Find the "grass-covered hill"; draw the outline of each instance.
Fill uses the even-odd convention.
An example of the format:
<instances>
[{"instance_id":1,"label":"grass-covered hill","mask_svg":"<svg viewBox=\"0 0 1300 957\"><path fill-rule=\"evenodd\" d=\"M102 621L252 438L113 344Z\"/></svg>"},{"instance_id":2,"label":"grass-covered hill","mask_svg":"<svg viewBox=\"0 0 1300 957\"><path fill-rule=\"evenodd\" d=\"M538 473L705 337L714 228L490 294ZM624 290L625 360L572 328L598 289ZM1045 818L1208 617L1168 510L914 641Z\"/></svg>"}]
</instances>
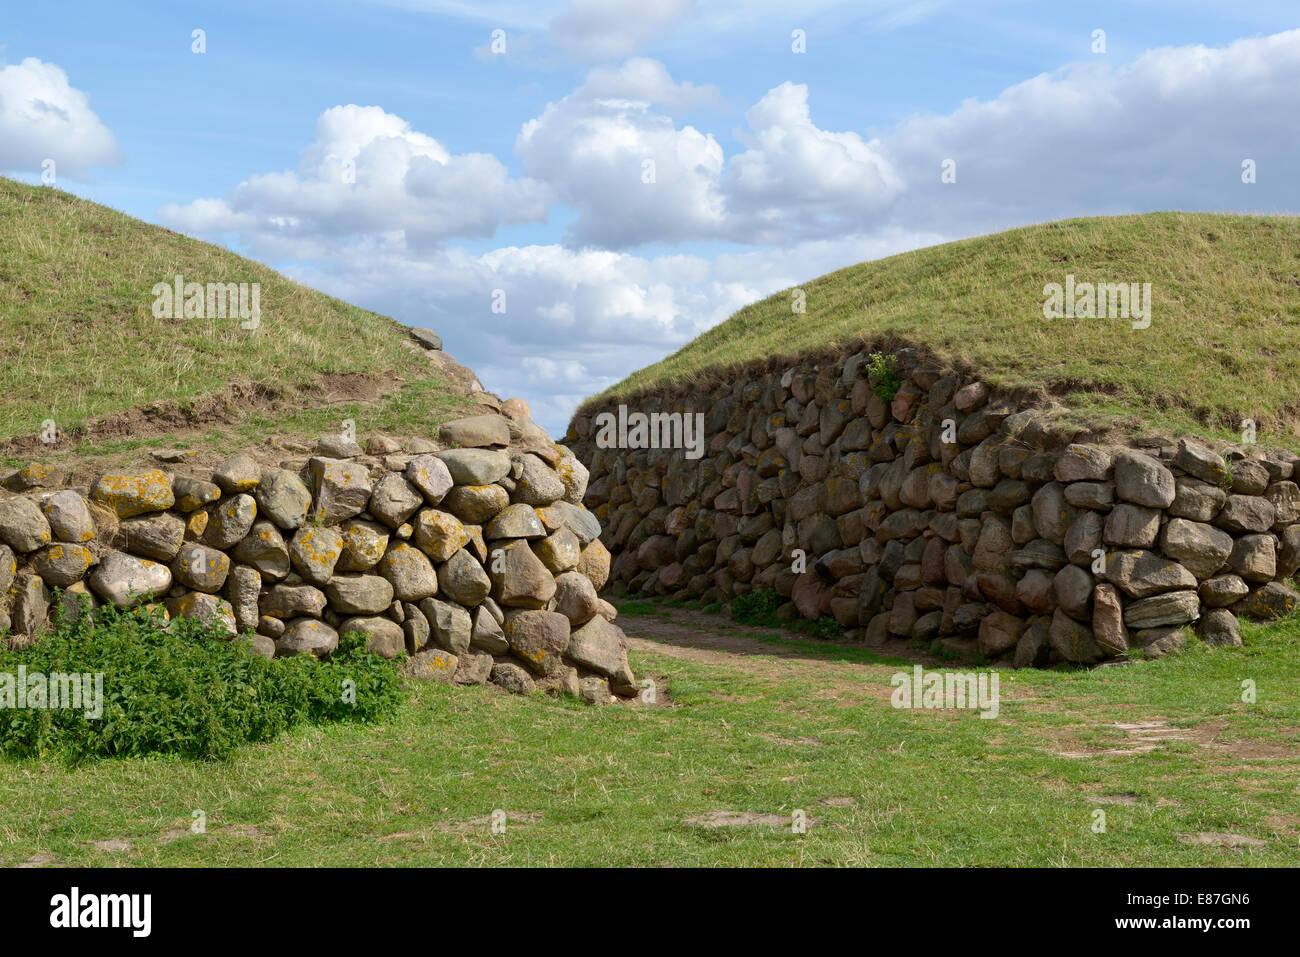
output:
<instances>
[{"instance_id":1,"label":"grass-covered hill","mask_svg":"<svg viewBox=\"0 0 1300 957\"><path fill-rule=\"evenodd\" d=\"M464 404L458 392L420 350L411 347L406 326L307 288L255 262L65 193L0 178L0 460L14 466L36 459L105 457L167 444L209 445L216 451L264 441L271 436L311 436L338 430L341 419L354 418L359 434L379 430L410 434L436 434L436 425ZM257 329L246 329L239 318L156 318L154 285L173 282L178 274L188 283L260 283L260 316ZM53 448L38 441L43 422L52 418L66 439Z\"/></svg>"},{"instance_id":2,"label":"grass-covered hill","mask_svg":"<svg viewBox=\"0 0 1300 957\"><path fill-rule=\"evenodd\" d=\"M802 284L807 312L792 311L795 290L787 290L747 307L660 362L633 374L586 405L733 376L744 370L819 354L844 354L863 345L913 344L956 366L972 367L994 386L1036 391L1061 401L1076 421L1137 431L1192 431L1224 436L1239 431L1242 419L1255 420L1260 444L1300 447L1300 217L1156 213L1054 222L927 248L843 269ZM1068 273L1079 283L1151 283L1150 327L1136 328L1125 319L1044 318L1045 285L1065 284Z\"/></svg>"}]
</instances>

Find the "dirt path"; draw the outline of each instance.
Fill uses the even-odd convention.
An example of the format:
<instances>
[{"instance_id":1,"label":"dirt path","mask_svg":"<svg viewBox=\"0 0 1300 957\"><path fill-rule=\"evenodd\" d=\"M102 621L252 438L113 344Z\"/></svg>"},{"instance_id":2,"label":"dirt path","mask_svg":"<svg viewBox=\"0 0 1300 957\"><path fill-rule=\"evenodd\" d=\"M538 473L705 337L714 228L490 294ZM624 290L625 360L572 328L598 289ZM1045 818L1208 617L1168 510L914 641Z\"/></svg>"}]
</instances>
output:
<instances>
[{"instance_id":1,"label":"dirt path","mask_svg":"<svg viewBox=\"0 0 1300 957\"><path fill-rule=\"evenodd\" d=\"M696 662L725 667L768 680L813 679L827 689L867 692L873 697L888 698L892 691L887 679L904 667L898 664L862 662L835 655L838 650L859 650L863 646L846 642L818 641L819 650L825 648L824 656L754 638L744 633L756 629L736 624L723 616L674 607L668 615L621 615L617 621L626 634L631 648ZM922 655L901 641L879 650L883 654L907 658L923 664L933 663L935 659ZM762 631L793 641L809 641L799 633L764 627Z\"/></svg>"},{"instance_id":2,"label":"dirt path","mask_svg":"<svg viewBox=\"0 0 1300 957\"><path fill-rule=\"evenodd\" d=\"M765 673L776 667L769 659L781 659L780 672L788 674L789 662L818 672L848 669L875 676L894 674L900 666L893 664L860 662L834 656L837 649L859 650L865 647L858 643L817 640L818 649L826 649L823 656L751 637L743 632L760 630L791 641L810 642L808 637L797 632L774 628L737 625L724 616L691 609L673 608L667 616L620 616L618 623L628 636L632 647L697 661L731 665ZM905 658L914 663L933 664L938 660L914 649L906 641L894 641L879 649L870 649L886 656Z\"/></svg>"}]
</instances>

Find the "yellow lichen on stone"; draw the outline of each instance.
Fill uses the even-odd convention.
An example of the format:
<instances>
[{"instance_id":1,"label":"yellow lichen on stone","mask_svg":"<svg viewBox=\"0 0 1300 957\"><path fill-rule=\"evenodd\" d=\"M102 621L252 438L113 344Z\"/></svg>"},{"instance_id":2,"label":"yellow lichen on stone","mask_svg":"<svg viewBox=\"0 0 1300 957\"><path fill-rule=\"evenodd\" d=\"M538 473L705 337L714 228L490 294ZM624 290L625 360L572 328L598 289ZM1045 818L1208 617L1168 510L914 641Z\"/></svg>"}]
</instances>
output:
<instances>
[{"instance_id":1,"label":"yellow lichen on stone","mask_svg":"<svg viewBox=\"0 0 1300 957\"><path fill-rule=\"evenodd\" d=\"M162 471L156 469L136 474L109 474L101 477L92 490L91 495L92 500L114 510L119 518L126 518L150 512L167 510L176 502L169 480Z\"/></svg>"}]
</instances>

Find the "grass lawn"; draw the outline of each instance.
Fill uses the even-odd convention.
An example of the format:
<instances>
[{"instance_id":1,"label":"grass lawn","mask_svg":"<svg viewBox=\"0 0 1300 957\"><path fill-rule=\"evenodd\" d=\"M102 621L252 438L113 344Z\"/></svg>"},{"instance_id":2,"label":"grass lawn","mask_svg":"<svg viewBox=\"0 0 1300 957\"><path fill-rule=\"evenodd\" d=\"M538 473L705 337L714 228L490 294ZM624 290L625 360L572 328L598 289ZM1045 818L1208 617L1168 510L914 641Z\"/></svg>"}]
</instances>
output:
<instances>
[{"instance_id":1,"label":"grass lawn","mask_svg":"<svg viewBox=\"0 0 1300 957\"><path fill-rule=\"evenodd\" d=\"M1054 395L1070 408L1069 420L1095 427L1111 425L1125 431L1194 431L1239 440L1243 419L1255 420L1260 444L1300 449L1300 413L1293 393L1300 367L1300 217L1167 213L1058 221L923 249L849 267L800 284L807 312L793 313L791 289L744 308L663 360L638 371L585 404L593 408L642 393L735 378L739 370L756 365L779 367L820 355L843 357L861 345L919 345L947 364L973 369L994 387ZM1124 319L1043 318L1045 284L1065 284L1068 273L1079 283L1151 283L1152 310L1150 327L1138 329Z\"/></svg>"},{"instance_id":2,"label":"grass lawn","mask_svg":"<svg viewBox=\"0 0 1300 957\"><path fill-rule=\"evenodd\" d=\"M514 698L486 688L420 684L395 718L385 724L303 729L223 763L131 759L102 761L75 768L56 760L0 761L0 865L738 865L989 866L1295 865L1300 854L1300 621L1244 627L1245 648L1210 650L1196 642L1182 657L1085 671L1000 671L1000 716L986 721L973 712L902 710L891 707L889 677L912 662L884 659L861 647L810 641L655 602L628 602L619 620L633 641L636 674L656 680L659 704L592 709L567 700ZM789 823L796 808L807 813L808 830L796 835ZM207 834L188 831L195 810L206 814ZM1242 681L1254 681L1256 703L1242 702ZM495 810L505 811L505 833L492 833Z\"/></svg>"}]
</instances>

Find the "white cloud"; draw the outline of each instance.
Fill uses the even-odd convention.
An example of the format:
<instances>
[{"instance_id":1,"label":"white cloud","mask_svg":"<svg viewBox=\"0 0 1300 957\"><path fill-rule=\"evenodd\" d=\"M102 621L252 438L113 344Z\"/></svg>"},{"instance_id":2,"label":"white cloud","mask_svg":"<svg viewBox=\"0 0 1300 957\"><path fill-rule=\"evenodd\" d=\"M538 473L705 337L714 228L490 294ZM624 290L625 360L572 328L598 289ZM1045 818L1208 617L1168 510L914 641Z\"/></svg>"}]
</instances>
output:
<instances>
[{"instance_id":1,"label":"white cloud","mask_svg":"<svg viewBox=\"0 0 1300 957\"><path fill-rule=\"evenodd\" d=\"M723 149L715 138L688 125L678 130L670 118L655 113L647 101L621 98L591 98L581 91L547 107L541 116L524 124L515 144L526 174L552 185L560 201L577 211L578 217L569 231L573 244L622 248L661 238L685 239L714 237L721 231L725 216L724 202L718 188L723 166Z\"/></svg>"},{"instance_id":2,"label":"white cloud","mask_svg":"<svg viewBox=\"0 0 1300 957\"><path fill-rule=\"evenodd\" d=\"M202 199L185 205L169 204L158 211L159 220L176 229L197 234L236 232L258 253L299 258L316 257L333 242L356 236L402 231L410 242L435 243L454 236L486 237L504 224L544 221L551 199L550 191L537 181L513 179L493 155L477 153L452 155L433 138L412 129L406 121L377 107L346 105L327 109L318 120L315 141L304 150L298 170L254 175L234 189L226 199Z\"/></svg>"},{"instance_id":3,"label":"white cloud","mask_svg":"<svg viewBox=\"0 0 1300 957\"><path fill-rule=\"evenodd\" d=\"M855 132L827 132L813 125L808 106L807 87L786 82L770 91L745 116L752 133L747 136L748 149L730 161L725 186L734 221L729 232L761 242L779 242L794 229L801 235L835 235L873 223L902 190L902 179L879 153L876 142L867 143Z\"/></svg>"},{"instance_id":4,"label":"white cloud","mask_svg":"<svg viewBox=\"0 0 1300 957\"><path fill-rule=\"evenodd\" d=\"M524 125L515 145L527 175L553 185L560 200L579 213L568 234L570 244L628 248L651 242L725 240L753 244L851 233L872 225L901 188L901 181L875 147L855 133L822 131L810 119L806 86L785 83L772 90L748 112L747 150L733 159L728 170L721 145L713 136L688 125L679 128L654 106L696 102L706 89L673 82L661 63L643 58L630 61L618 70L594 69L584 85Z\"/></svg>"},{"instance_id":5,"label":"white cloud","mask_svg":"<svg viewBox=\"0 0 1300 957\"><path fill-rule=\"evenodd\" d=\"M18 64L0 68L0 169L40 172L45 159L54 159L58 175L80 180L90 168L120 162L114 135L91 109L86 94L70 85L66 73L55 64L28 57Z\"/></svg>"},{"instance_id":6,"label":"white cloud","mask_svg":"<svg viewBox=\"0 0 1300 957\"><path fill-rule=\"evenodd\" d=\"M881 139L879 149L906 182L905 197L891 210L891 220L911 228L940 228L957 236L1057 218L1167 209L1293 211L1300 207L1300 179L1291 174L1300 151L1300 126L1294 120L1300 87L1300 34L1299 30L1261 38L1242 39L1217 50L1198 45L1151 50L1121 68L1095 61L1035 77L1007 89L990 102L969 101L950 114L915 116ZM1240 181L1242 160L1250 158L1258 163L1258 183L1247 186ZM957 162L957 183L940 183L940 163L947 157Z\"/></svg>"},{"instance_id":7,"label":"white cloud","mask_svg":"<svg viewBox=\"0 0 1300 957\"><path fill-rule=\"evenodd\" d=\"M598 66L590 71L583 85L572 96L578 100L592 100L623 99L653 104L661 104L671 109L685 110L700 106L721 108L724 104L721 93L715 85L696 85L689 82L674 82L666 68L660 61L645 57L632 57L618 67Z\"/></svg>"}]
</instances>

